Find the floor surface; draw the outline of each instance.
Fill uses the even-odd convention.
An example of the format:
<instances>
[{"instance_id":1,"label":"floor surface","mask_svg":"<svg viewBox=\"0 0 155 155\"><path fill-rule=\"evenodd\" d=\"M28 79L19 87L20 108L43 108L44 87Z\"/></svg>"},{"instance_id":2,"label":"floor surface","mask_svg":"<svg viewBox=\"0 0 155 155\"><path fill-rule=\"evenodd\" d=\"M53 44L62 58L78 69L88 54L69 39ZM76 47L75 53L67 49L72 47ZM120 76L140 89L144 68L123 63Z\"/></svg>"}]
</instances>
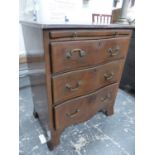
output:
<instances>
[{"instance_id":1,"label":"floor surface","mask_svg":"<svg viewBox=\"0 0 155 155\"><path fill-rule=\"evenodd\" d=\"M26 88L20 89L19 105L20 107L20 120L19 124L20 132L19 146L20 150L20 155L134 155L135 149L135 145L134 140L135 136L134 129L134 97L123 91L119 89L115 104L115 111L114 115L108 117L104 115L104 114L100 112L96 114L96 115L86 122L77 125L71 126L65 129L61 136L61 142L59 146L53 151L49 151L46 145L46 143L42 144L38 136L44 134L37 119L34 118L32 114L33 108L33 104L31 95L31 91L29 87Z\"/></svg>"}]
</instances>

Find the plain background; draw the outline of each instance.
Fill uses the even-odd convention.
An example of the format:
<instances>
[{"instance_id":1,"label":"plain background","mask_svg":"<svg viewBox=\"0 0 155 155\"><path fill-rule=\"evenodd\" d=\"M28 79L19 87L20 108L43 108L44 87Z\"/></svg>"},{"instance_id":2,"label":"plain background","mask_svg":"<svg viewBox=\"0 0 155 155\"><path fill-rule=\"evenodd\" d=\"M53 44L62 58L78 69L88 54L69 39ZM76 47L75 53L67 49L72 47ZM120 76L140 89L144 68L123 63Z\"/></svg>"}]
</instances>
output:
<instances>
[{"instance_id":1,"label":"plain background","mask_svg":"<svg viewBox=\"0 0 155 155\"><path fill-rule=\"evenodd\" d=\"M140 0L136 0L135 4L136 6L136 71L136 93L135 97L136 101L135 105L136 107L136 155L155 155L155 90L155 23L154 19L155 11L154 4L149 2ZM19 1L17 0L12 1L7 0L1 1L0 10L0 21L1 19L0 28L0 86L1 90L0 95L0 120L1 124L0 131L0 154L18 154L19 148L19 63L19 9Z\"/></svg>"}]
</instances>

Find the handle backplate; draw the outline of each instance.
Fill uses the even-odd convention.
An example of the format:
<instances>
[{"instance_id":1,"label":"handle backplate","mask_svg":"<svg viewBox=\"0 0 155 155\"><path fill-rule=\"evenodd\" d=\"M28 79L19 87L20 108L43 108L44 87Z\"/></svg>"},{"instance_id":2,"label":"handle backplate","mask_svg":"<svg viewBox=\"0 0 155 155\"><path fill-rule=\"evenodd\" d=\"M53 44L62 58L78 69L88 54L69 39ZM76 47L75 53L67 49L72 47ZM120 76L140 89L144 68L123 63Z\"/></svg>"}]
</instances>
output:
<instances>
[{"instance_id":1,"label":"handle backplate","mask_svg":"<svg viewBox=\"0 0 155 155\"><path fill-rule=\"evenodd\" d=\"M68 83L64 86L71 91L75 91L78 90L82 83L83 82L79 80L78 82L77 80L77 83L75 87L71 86L72 85Z\"/></svg>"},{"instance_id":2,"label":"handle backplate","mask_svg":"<svg viewBox=\"0 0 155 155\"><path fill-rule=\"evenodd\" d=\"M70 113L66 113L67 116L71 118L75 117L80 111L80 109L76 109L76 110Z\"/></svg>"},{"instance_id":3,"label":"handle backplate","mask_svg":"<svg viewBox=\"0 0 155 155\"><path fill-rule=\"evenodd\" d=\"M107 80L107 81L112 79L114 75L114 73L112 72L108 73L105 73L104 76L105 80Z\"/></svg>"},{"instance_id":4,"label":"handle backplate","mask_svg":"<svg viewBox=\"0 0 155 155\"><path fill-rule=\"evenodd\" d=\"M108 53L110 53L110 56L114 56L118 55L120 51L120 47L115 47L117 48L110 48L108 49Z\"/></svg>"},{"instance_id":5,"label":"handle backplate","mask_svg":"<svg viewBox=\"0 0 155 155\"><path fill-rule=\"evenodd\" d=\"M66 58L69 59L72 57L73 53L78 52L80 57L84 57L86 54L86 52L84 50L80 49L74 49L72 50L71 50L67 52L66 53Z\"/></svg>"},{"instance_id":6,"label":"handle backplate","mask_svg":"<svg viewBox=\"0 0 155 155\"><path fill-rule=\"evenodd\" d=\"M103 102L107 102L110 98L111 100L111 94L109 92L105 97L101 97L101 101Z\"/></svg>"}]
</instances>

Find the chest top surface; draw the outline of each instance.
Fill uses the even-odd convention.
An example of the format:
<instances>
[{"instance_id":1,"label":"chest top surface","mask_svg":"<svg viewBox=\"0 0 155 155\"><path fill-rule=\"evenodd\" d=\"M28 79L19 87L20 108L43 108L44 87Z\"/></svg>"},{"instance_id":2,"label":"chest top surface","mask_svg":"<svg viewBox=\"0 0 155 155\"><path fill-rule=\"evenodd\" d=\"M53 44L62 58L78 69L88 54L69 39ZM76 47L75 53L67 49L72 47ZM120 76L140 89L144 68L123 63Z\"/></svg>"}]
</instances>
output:
<instances>
[{"instance_id":1,"label":"chest top surface","mask_svg":"<svg viewBox=\"0 0 155 155\"><path fill-rule=\"evenodd\" d=\"M36 22L28 21L23 21L21 20L20 22L21 24L33 27L44 29L83 29L85 28L90 29L94 29L98 28L105 29L103 28L108 29L114 29L112 28L125 29L123 28L127 29L131 29L134 28L134 25L117 24L99 25L89 24L90 25L82 24L84 25L80 24L45 24Z\"/></svg>"}]
</instances>

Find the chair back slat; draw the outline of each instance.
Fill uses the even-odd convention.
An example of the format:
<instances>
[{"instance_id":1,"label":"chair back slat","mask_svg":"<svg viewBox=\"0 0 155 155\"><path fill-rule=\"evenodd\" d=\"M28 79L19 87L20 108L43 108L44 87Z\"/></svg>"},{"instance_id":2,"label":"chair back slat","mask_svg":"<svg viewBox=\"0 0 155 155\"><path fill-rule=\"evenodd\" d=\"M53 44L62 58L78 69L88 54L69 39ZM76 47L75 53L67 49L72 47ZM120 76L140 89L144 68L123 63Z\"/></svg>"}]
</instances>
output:
<instances>
[{"instance_id":1,"label":"chair back slat","mask_svg":"<svg viewBox=\"0 0 155 155\"><path fill-rule=\"evenodd\" d=\"M96 13L92 14L92 23L95 24L110 24L111 22L112 15L102 14L94 14Z\"/></svg>"}]
</instances>

